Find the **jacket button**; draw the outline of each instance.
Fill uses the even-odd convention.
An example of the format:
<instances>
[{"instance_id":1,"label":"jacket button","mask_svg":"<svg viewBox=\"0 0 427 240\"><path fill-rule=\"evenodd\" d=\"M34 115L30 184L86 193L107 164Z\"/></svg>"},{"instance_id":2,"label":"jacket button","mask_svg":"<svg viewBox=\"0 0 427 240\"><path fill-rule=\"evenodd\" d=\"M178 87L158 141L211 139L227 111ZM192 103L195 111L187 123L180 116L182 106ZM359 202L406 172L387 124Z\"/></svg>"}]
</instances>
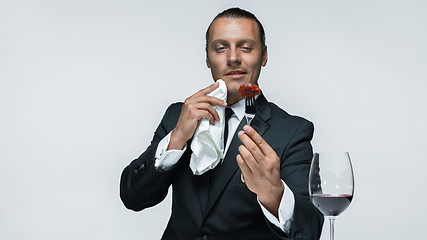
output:
<instances>
[{"instance_id":1,"label":"jacket button","mask_svg":"<svg viewBox=\"0 0 427 240\"><path fill-rule=\"evenodd\" d=\"M140 166L140 167L134 170L134 174L137 175L140 173L145 171L146 170L147 162L143 162Z\"/></svg>"},{"instance_id":2,"label":"jacket button","mask_svg":"<svg viewBox=\"0 0 427 240\"><path fill-rule=\"evenodd\" d=\"M146 162L143 162L140 167L140 170L144 170L146 167Z\"/></svg>"}]
</instances>

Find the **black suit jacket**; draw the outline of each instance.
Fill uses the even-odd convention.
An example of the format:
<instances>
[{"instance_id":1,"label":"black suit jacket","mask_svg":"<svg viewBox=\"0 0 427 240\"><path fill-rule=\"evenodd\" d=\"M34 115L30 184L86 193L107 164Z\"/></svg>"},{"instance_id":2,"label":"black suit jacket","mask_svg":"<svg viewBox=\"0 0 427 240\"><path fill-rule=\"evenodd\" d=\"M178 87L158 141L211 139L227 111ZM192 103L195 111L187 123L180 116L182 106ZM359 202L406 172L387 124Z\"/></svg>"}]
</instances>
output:
<instances>
[{"instance_id":1,"label":"black suit jacket","mask_svg":"<svg viewBox=\"0 0 427 240\"><path fill-rule=\"evenodd\" d=\"M247 120L242 120L233 138L223 163L213 170L199 176L194 175L189 167L191 150L189 146L177 164L172 170L164 172L157 171L154 166L155 154L159 141L169 133L175 127L181 111L182 103L172 104L167 110L160 124L156 130L151 144L139 158L133 161L124 170L121 177L120 194L122 200L127 208L137 211L156 205L166 197L169 188L172 184L172 213L162 239L192 240L197 239L244 240L283 239L319 239L323 223L323 217L310 201L308 194L308 177L312 154L312 148L310 143L313 133L313 124L305 119L290 115L272 103L267 102L264 96L260 95L256 101L257 113L251 125L277 153L281 160L281 177L293 192L295 197L295 204L293 220L290 231L288 235L273 225L265 218L254 194L240 180L241 171L236 162L238 147L241 143L237 136L237 132L243 128Z\"/></svg>"}]
</instances>

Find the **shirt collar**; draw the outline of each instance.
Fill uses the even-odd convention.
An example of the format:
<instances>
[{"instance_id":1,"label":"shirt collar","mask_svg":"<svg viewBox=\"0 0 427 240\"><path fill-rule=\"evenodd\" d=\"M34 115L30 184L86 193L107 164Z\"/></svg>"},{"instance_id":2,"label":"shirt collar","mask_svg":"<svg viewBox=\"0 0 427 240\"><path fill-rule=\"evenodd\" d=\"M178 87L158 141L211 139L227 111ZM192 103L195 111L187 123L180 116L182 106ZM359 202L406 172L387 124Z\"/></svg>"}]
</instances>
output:
<instances>
[{"instance_id":1,"label":"shirt collar","mask_svg":"<svg viewBox=\"0 0 427 240\"><path fill-rule=\"evenodd\" d=\"M244 98L242 99L230 106L229 106L234 112L235 116L237 116L238 120L241 121L245 115L245 100ZM258 95L256 96L255 97L256 100L259 95Z\"/></svg>"}]
</instances>

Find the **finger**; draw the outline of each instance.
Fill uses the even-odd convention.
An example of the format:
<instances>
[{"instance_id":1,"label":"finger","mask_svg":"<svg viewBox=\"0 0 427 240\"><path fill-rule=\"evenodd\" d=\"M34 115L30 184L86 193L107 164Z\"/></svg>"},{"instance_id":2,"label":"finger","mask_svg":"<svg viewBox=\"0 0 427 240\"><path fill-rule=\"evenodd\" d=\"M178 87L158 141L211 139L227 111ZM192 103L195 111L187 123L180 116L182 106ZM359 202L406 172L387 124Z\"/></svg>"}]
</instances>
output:
<instances>
[{"instance_id":1,"label":"finger","mask_svg":"<svg viewBox=\"0 0 427 240\"><path fill-rule=\"evenodd\" d=\"M213 106L217 105L218 106L223 106L223 107L227 106L227 102L216 97L209 96L205 95L193 95L185 100L185 103L188 104L200 103L205 102L203 103L208 103Z\"/></svg>"},{"instance_id":2,"label":"finger","mask_svg":"<svg viewBox=\"0 0 427 240\"><path fill-rule=\"evenodd\" d=\"M194 96L201 96L206 95L210 93L214 90L219 87L219 83L217 82L216 82L211 85L205 88L200 90L193 95Z\"/></svg>"},{"instance_id":3,"label":"finger","mask_svg":"<svg viewBox=\"0 0 427 240\"><path fill-rule=\"evenodd\" d=\"M239 131L238 134L238 136L243 145L252 155L255 159L257 161L263 161L261 160L265 157L264 154L258 146L248 135L243 132L245 131Z\"/></svg>"},{"instance_id":4,"label":"finger","mask_svg":"<svg viewBox=\"0 0 427 240\"><path fill-rule=\"evenodd\" d=\"M255 143L264 155L269 155L273 153L274 151L271 147L251 126L247 125L246 124L243 128L244 133Z\"/></svg>"},{"instance_id":5,"label":"finger","mask_svg":"<svg viewBox=\"0 0 427 240\"><path fill-rule=\"evenodd\" d=\"M215 123L215 121L218 121L215 118L209 111L200 109L196 109L194 113L192 118L195 118L197 120L205 119L209 120L209 121L213 126Z\"/></svg>"},{"instance_id":6,"label":"finger","mask_svg":"<svg viewBox=\"0 0 427 240\"><path fill-rule=\"evenodd\" d=\"M214 106L214 105L223 106L227 106L227 102L216 97L205 95L207 96L201 96L200 98L196 99L201 102L206 102Z\"/></svg>"},{"instance_id":7,"label":"finger","mask_svg":"<svg viewBox=\"0 0 427 240\"><path fill-rule=\"evenodd\" d=\"M243 176L248 176L252 174L251 170L243 159L239 153L236 157L236 159L237 163L241 170Z\"/></svg>"},{"instance_id":8,"label":"finger","mask_svg":"<svg viewBox=\"0 0 427 240\"><path fill-rule=\"evenodd\" d=\"M198 103L197 105L196 103L194 107L200 111L204 111L208 113L212 117L207 117L215 121L220 121L220 117L217 111L213 106L208 103Z\"/></svg>"},{"instance_id":9,"label":"finger","mask_svg":"<svg viewBox=\"0 0 427 240\"><path fill-rule=\"evenodd\" d=\"M253 174L260 175L260 167L256 160L251 153L251 152L248 151L245 146L241 145L240 145L238 149L240 155L242 159L249 168Z\"/></svg>"},{"instance_id":10,"label":"finger","mask_svg":"<svg viewBox=\"0 0 427 240\"><path fill-rule=\"evenodd\" d=\"M210 103L206 102L198 102L195 100L189 99L188 98L184 104L187 112L188 110L192 117L195 117L193 116L208 118L213 120L214 121L220 121L220 117L217 111ZM200 115L199 111L205 111L212 115L212 118L208 117L205 113L201 114Z\"/></svg>"}]
</instances>

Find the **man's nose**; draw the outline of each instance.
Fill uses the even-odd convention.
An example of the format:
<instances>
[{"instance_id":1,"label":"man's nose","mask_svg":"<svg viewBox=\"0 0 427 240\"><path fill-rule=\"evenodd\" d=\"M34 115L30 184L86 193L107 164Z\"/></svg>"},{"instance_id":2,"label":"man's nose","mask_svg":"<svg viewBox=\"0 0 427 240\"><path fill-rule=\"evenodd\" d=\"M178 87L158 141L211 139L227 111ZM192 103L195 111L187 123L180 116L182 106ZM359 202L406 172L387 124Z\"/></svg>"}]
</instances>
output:
<instances>
[{"instance_id":1,"label":"man's nose","mask_svg":"<svg viewBox=\"0 0 427 240\"><path fill-rule=\"evenodd\" d=\"M235 48L231 48L228 55L227 62L228 65L237 65L241 63L241 59L239 51Z\"/></svg>"}]
</instances>

